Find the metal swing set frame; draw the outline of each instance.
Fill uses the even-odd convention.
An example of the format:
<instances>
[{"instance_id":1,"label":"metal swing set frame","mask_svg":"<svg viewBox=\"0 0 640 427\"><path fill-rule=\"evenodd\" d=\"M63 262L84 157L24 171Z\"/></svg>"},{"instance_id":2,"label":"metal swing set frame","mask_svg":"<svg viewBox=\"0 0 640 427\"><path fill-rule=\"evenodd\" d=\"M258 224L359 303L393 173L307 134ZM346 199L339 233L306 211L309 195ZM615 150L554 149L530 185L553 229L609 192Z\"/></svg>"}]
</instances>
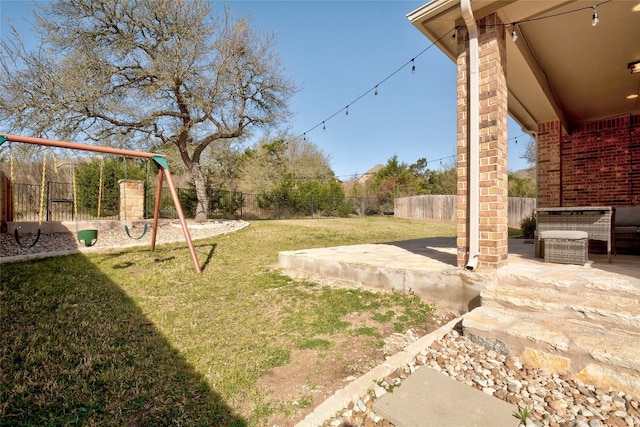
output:
<instances>
[{"instance_id":1,"label":"metal swing set frame","mask_svg":"<svg viewBox=\"0 0 640 427\"><path fill-rule=\"evenodd\" d=\"M93 152L126 156L150 159L155 163L158 168L158 177L151 238L151 252L155 251L157 231L159 216L161 196L163 182L165 177L167 182L182 229L196 272L201 274L201 269L178 196L165 156L153 153L136 151L93 145L63 141L7 134L0 135L0 143L7 142L12 142Z\"/></svg>"}]
</instances>

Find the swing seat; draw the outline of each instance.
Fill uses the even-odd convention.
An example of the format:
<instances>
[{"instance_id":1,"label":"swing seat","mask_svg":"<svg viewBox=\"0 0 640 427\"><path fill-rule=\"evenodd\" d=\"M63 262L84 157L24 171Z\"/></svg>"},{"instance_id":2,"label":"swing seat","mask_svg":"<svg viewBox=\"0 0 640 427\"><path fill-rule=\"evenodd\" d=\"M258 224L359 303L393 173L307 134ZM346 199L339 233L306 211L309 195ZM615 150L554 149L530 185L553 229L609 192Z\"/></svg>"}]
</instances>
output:
<instances>
[{"instance_id":1,"label":"swing seat","mask_svg":"<svg viewBox=\"0 0 640 427\"><path fill-rule=\"evenodd\" d=\"M131 235L129 227L126 224L125 227L125 231L127 235L128 236L133 239L138 240L144 237L147 232L148 226L147 222L146 224L145 222L142 233L140 236L136 237Z\"/></svg>"},{"instance_id":2,"label":"swing seat","mask_svg":"<svg viewBox=\"0 0 640 427\"><path fill-rule=\"evenodd\" d=\"M94 245L97 241L98 235L98 230L96 229L88 229L86 230L81 230L77 232L77 236L78 240L84 242L85 246L89 247Z\"/></svg>"},{"instance_id":3,"label":"swing seat","mask_svg":"<svg viewBox=\"0 0 640 427\"><path fill-rule=\"evenodd\" d=\"M24 249L30 249L35 246L37 242L38 242L41 235L41 228L39 227L37 231L37 234L35 239L31 244L27 244L23 245L20 239L19 235L18 228L15 228L14 232L14 236L15 240L20 247Z\"/></svg>"}]
</instances>

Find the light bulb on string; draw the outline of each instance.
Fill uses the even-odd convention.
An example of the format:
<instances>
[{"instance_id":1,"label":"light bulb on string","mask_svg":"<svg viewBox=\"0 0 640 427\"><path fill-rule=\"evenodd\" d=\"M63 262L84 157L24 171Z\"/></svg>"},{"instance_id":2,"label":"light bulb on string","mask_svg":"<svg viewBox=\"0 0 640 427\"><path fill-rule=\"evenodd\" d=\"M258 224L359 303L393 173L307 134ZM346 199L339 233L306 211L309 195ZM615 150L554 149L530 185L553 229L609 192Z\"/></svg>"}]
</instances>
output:
<instances>
[{"instance_id":1,"label":"light bulb on string","mask_svg":"<svg viewBox=\"0 0 640 427\"><path fill-rule=\"evenodd\" d=\"M614 0L605 0L598 4L595 4L591 6L581 7L577 9L566 12L562 12L552 15L528 19L523 21L510 23L512 29L511 36L514 43L518 38L516 27L521 24L542 19L552 18L557 16L575 12L582 12L586 9L591 8L593 9L592 22L592 26L596 26L599 22L599 16L597 10L597 6ZM457 40L457 31L459 27L453 27L453 32L450 37L451 43ZM411 64L411 72L415 74L416 70L415 59L418 57L414 57L410 60ZM405 62L404 64L381 82L384 82L399 71L407 66ZM378 98L378 84L374 88L374 96ZM344 108L346 117L349 117L348 105ZM430 46L419 54L417 55L419 56L436 43L436 42ZM325 121L322 122L323 131L327 130L326 129ZM465 39L463 30L461 30L462 39L460 41ZM442 41L446 35L445 35L439 39L438 42ZM340 110L330 117L332 117L339 114ZM633 133L635 129L631 129L630 132ZM510 24L502 24L501 25L507 26ZM596 138L600 138L599 133ZM362 96L355 100L358 101ZM517 138L515 142L517 145Z\"/></svg>"}]
</instances>

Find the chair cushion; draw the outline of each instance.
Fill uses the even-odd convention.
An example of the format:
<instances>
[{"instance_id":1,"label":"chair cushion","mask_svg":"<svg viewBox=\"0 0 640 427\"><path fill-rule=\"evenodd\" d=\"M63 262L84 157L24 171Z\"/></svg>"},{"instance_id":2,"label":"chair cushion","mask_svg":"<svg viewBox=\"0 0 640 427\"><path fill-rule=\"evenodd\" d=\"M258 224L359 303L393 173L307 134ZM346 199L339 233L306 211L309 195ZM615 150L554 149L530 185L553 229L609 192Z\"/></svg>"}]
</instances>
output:
<instances>
[{"instance_id":1,"label":"chair cushion","mask_svg":"<svg viewBox=\"0 0 640 427\"><path fill-rule=\"evenodd\" d=\"M619 227L617 225L614 229L614 233L617 234L631 234L640 233L640 226L623 226Z\"/></svg>"},{"instance_id":2,"label":"chair cushion","mask_svg":"<svg viewBox=\"0 0 640 427\"><path fill-rule=\"evenodd\" d=\"M569 240L588 239L588 233L584 231L564 230L549 230L547 231L543 231L539 234L541 239L565 239Z\"/></svg>"}]
</instances>

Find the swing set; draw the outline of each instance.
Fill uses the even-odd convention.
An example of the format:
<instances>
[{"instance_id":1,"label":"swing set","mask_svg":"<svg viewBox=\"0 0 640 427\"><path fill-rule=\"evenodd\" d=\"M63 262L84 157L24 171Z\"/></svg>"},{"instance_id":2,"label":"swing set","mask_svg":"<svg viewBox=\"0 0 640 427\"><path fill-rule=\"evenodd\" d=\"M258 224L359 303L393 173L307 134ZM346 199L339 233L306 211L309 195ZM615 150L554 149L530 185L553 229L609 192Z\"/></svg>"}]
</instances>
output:
<instances>
[{"instance_id":1,"label":"swing set","mask_svg":"<svg viewBox=\"0 0 640 427\"><path fill-rule=\"evenodd\" d=\"M93 152L143 158L153 161L158 168L158 178L151 238L151 252L155 251L162 187L165 176L183 232L196 272L201 274L201 269L184 215L166 158L162 155L151 153L85 144L6 134L0 136L0 144L7 142L13 142ZM85 245L90 246L95 243L99 230L83 230L77 231L78 239L84 241ZM42 217L44 198L41 190L41 206L39 216L39 226L37 236L31 247L36 243L41 233ZM125 227L126 234L133 238L141 238L147 231L147 223L141 237L132 237L128 228ZM43 160L43 177L45 172L46 154ZM19 241L17 228L15 232L16 241ZM74 199L76 198L75 193L75 174L74 177ZM100 212L98 206L98 217ZM74 206L77 205L74 200ZM100 190L102 186L101 181Z\"/></svg>"},{"instance_id":2,"label":"swing set","mask_svg":"<svg viewBox=\"0 0 640 427\"><path fill-rule=\"evenodd\" d=\"M100 159L98 191L97 212L97 222L98 226L94 229L90 229L78 230L78 213L77 209L78 203L76 178L74 165L72 172L74 216L76 219L76 226L77 238L87 246L92 246L97 242L99 230L99 225L101 214L101 206L103 198L104 188L104 160L101 155ZM125 224L124 229L127 236L132 239L139 240L145 236L148 230L148 224L145 222L142 232L139 236L133 236L127 222L127 212L126 191L127 173L126 158L125 156L124 184L122 190L124 201L124 220ZM149 167L149 163L147 163L146 179L144 183L148 183Z\"/></svg>"}]
</instances>

